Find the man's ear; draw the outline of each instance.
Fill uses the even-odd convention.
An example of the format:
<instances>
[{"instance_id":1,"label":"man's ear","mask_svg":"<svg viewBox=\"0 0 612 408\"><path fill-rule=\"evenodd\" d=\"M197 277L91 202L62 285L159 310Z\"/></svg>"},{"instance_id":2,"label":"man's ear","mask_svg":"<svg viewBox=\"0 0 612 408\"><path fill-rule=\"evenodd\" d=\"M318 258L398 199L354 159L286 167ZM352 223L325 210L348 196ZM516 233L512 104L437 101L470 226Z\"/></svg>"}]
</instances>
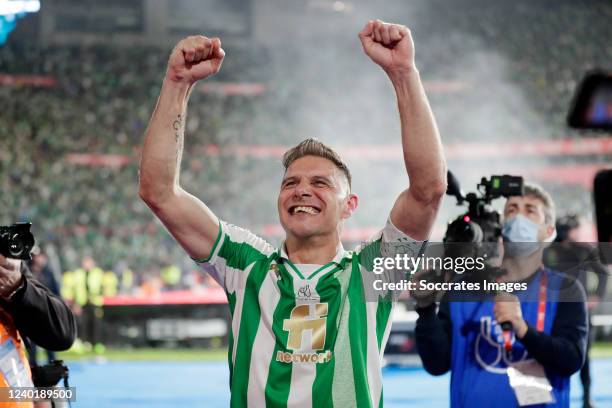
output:
<instances>
[{"instance_id":1,"label":"man's ear","mask_svg":"<svg viewBox=\"0 0 612 408\"><path fill-rule=\"evenodd\" d=\"M556 239L557 233L556 229L554 225L548 225L546 228L546 235L545 242L552 242Z\"/></svg>"},{"instance_id":2,"label":"man's ear","mask_svg":"<svg viewBox=\"0 0 612 408\"><path fill-rule=\"evenodd\" d=\"M355 194L349 194L347 198L346 199L346 204L344 207L341 217L343 219L348 219L357 208L358 206L358 196Z\"/></svg>"}]
</instances>

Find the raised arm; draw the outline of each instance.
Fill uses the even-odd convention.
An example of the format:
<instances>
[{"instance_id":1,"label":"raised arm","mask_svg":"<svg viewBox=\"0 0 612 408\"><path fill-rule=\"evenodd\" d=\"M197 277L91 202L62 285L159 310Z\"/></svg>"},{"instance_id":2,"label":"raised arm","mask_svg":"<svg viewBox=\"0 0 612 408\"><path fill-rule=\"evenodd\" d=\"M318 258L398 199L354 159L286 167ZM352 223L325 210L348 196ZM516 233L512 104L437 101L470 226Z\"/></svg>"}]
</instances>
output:
<instances>
[{"instance_id":1,"label":"raised arm","mask_svg":"<svg viewBox=\"0 0 612 408\"><path fill-rule=\"evenodd\" d=\"M414 46L409 29L401 25L385 23L378 20L369 22L359 34L365 53L387 73L396 91L401 124L402 145L404 160L410 183L408 188L400 194L391 211L391 220L395 226L413 238L421 240L428 239L443 196L446 190L446 166L441 143L434 117L430 107L414 61Z\"/></svg>"},{"instance_id":2,"label":"raised arm","mask_svg":"<svg viewBox=\"0 0 612 408\"><path fill-rule=\"evenodd\" d=\"M190 93L195 82L217 73L225 55L218 38L211 39L201 36L191 36L180 41L172 51L158 101L146 132L140 165L140 196L190 256L199 259L208 257L218 232L218 219L201 201L181 188L179 179L187 105Z\"/></svg>"}]
</instances>

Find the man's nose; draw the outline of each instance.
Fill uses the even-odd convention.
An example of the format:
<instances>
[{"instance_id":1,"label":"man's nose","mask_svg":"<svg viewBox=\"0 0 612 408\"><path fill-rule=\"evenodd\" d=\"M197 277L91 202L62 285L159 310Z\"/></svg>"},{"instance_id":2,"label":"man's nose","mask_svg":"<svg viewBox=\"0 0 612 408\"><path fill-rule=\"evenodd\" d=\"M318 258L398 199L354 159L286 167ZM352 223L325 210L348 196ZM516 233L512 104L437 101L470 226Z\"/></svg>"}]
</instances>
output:
<instances>
[{"instance_id":1,"label":"man's nose","mask_svg":"<svg viewBox=\"0 0 612 408\"><path fill-rule=\"evenodd\" d=\"M311 189L309 183L305 182L300 182L296 187L294 191L295 195L298 197L303 197L305 196L310 197L312 194Z\"/></svg>"}]
</instances>

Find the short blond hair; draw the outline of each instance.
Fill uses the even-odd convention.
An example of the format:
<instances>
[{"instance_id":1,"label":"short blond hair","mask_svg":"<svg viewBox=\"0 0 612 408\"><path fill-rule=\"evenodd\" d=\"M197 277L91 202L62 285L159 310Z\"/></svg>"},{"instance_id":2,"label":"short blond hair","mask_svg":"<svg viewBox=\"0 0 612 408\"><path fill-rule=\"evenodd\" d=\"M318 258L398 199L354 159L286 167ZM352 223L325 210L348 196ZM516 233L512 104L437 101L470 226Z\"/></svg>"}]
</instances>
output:
<instances>
[{"instance_id":1,"label":"short blond hair","mask_svg":"<svg viewBox=\"0 0 612 408\"><path fill-rule=\"evenodd\" d=\"M544 207L545 223L549 225L555 225L556 213L555 205L550 194L546 191L538 184L528 182L524 184L524 192L523 196L527 196L535 198L539 200L543 203Z\"/></svg>"},{"instance_id":2,"label":"short blond hair","mask_svg":"<svg viewBox=\"0 0 612 408\"><path fill-rule=\"evenodd\" d=\"M318 140L313 138L308 138L284 153L282 161L285 171L286 171L291 164L298 159L307 156L312 156L321 157L331 161L345 176L348 182L349 190L350 192L352 180L348 167L341 158L339 154L330 147Z\"/></svg>"}]
</instances>

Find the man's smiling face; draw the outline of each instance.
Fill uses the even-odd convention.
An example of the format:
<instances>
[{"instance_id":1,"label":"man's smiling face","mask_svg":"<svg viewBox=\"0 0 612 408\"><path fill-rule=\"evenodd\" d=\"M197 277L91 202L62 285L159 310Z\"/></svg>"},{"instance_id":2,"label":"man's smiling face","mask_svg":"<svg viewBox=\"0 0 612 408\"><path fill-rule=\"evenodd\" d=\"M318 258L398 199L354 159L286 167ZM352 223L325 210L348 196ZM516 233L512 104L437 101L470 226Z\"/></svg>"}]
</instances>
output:
<instances>
[{"instance_id":1,"label":"man's smiling face","mask_svg":"<svg viewBox=\"0 0 612 408\"><path fill-rule=\"evenodd\" d=\"M336 167L332 161L321 157L308 155L295 160L287 169L283 178L278 199L278 207L280 222L288 236L293 236L299 239L308 239L312 237L328 235L338 232L341 222L349 217L357 205L357 197L349 192L348 182L342 171Z\"/></svg>"}]
</instances>

